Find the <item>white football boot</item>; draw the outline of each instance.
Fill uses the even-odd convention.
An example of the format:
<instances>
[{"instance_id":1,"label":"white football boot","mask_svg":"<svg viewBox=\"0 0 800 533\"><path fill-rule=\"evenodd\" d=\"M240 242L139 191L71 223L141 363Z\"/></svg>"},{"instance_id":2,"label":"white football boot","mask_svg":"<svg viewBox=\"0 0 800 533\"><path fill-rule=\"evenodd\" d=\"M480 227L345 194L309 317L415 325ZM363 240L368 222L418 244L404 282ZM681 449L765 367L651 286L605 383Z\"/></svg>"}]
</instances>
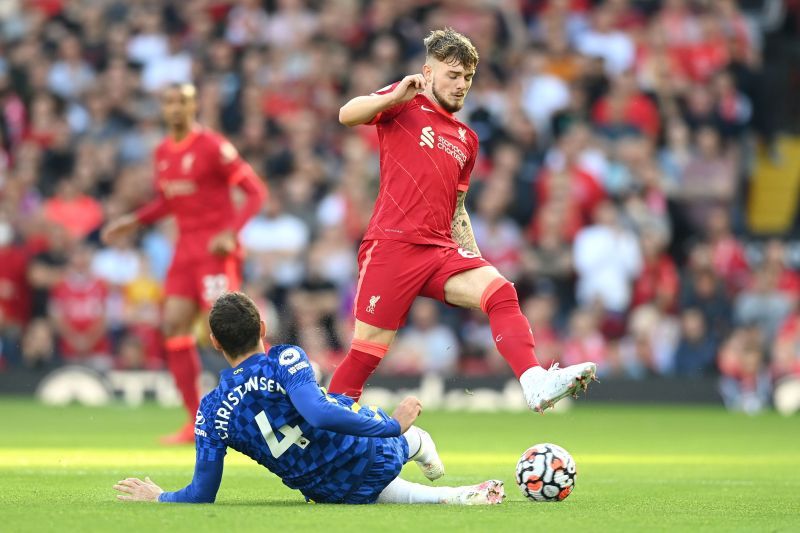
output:
<instances>
[{"instance_id":1,"label":"white football boot","mask_svg":"<svg viewBox=\"0 0 800 533\"><path fill-rule=\"evenodd\" d=\"M506 496L504 490L504 485L503 481L497 480L489 480L476 485L460 487L455 488L455 494L453 498L446 503L461 505L494 505L502 503Z\"/></svg>"},{"instance_id":2,"label":"white football boot","mask_svg":"<svg viewBox=\"0 0 800 533\"><path fill-rule=\"evenodd\" d=\"M439 479L444 475L445 471L444 465L439 456L434 443L430 435L425 431L415 426L421 440L420 448L416 454L412 458L417 464L422 472L428 480L433 481Z\"/></svg>"},{"instance_id":3,"label":"white football boot","mask_svg":"<svg viewBox=\"0 0 800 533\"><path fill-rule=\"evenodd\" d=\"M540 412L552 407L560 400L568 396L576 397L579 392L587 390L590 381L596 380L596 363L586 362L560 369L556 362L547 371L539 366L533 367L525 371L520 377L520 383L523 389L523 393L530 408L535 411Z\"/></svg>"}]
</instances>

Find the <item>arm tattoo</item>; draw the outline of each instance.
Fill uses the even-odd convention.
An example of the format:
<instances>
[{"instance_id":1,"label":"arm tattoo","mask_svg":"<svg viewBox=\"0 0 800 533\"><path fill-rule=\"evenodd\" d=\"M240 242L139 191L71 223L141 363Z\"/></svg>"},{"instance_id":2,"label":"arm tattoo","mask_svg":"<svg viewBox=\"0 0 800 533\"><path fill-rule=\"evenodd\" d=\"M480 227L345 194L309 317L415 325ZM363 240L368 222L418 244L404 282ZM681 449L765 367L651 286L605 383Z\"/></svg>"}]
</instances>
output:
<instances>
[{"instance_id":1,"label":"arm tattoo","mask_svg":"<svg viewBox=\"0 0 800 533\"><path fill-rule=\"evenodd\" d=\"M477 254L480 254L472 229L470 219L465 207L465 201L466 191L459 191L458 194L457 204L451 225L452 237L455 242L462 248Z\"/></svg>"}]
</instances>

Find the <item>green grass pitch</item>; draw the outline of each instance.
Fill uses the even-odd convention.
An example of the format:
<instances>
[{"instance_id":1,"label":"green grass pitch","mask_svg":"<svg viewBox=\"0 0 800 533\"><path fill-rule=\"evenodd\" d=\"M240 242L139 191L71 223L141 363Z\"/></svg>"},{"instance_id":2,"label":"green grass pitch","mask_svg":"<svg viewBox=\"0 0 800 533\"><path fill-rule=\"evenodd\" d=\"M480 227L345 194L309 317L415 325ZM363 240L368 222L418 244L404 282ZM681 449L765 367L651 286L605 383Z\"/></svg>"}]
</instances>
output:
<instances>
[{"instance_id":1,"label":"green grass pitch","mask_svg":"<svg viewBox=\"0 0 800 533\"><path fill-rule=\"evenodd\" d=\"M194 455L192 447L162 448L155 443L157 436L176 428L182 413L149 405L139 408L43 407L31 401L2 399L0 403L0 532L79 531L320 531L331 532L514 531L800 531L800 425L797 418L782 418L772 413L753 418L707 407L607 406L580 402L569 412L548 414L424 413L418 423L434 436L447 468L444 484L466 484L490 478L504 479L509 497L501 506L468 508L439 506L343 506L306 504L300 494L283 486L275 476L236 452L229 453L222 485L215 505L132 504L115 501L112 484L125 476L149 476L167 490L176 490L190 481ZM529 445L548 441L560 444L574 455L579 469L574 493L562 503L533 503L524 501L512 478L517 458ZM403 477L420 483L424 480L414 465L407 465Z\"/></svg>"}]
</instances>

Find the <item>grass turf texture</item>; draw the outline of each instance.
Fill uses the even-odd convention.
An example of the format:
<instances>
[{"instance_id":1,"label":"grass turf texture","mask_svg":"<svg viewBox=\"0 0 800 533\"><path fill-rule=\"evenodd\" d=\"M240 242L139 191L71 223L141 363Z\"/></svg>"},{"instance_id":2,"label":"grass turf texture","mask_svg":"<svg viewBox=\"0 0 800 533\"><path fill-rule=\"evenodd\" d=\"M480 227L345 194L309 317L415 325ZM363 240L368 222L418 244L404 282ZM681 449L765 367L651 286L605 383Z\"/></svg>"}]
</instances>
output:
<instances>
[{"instance_id":1,"label":"grass turf texture","mask_svg":"<svg viewBox=\"0 0 800 533\"><path fill-rule=\"evenodd\" d=\"M277 478L237 452L229 452L221 488L215 505L130 504L116 501L111 486L124 476L150 477L168 491L178 489L190 481L194 457L192 447L166 448L156 445L156 436L171 431L181 422L181 412L149 405L139 408L47 408L27 400L2 399L0 403L3 431L0 440L0 531L108 531L120 529L173 532L202 530L359 531L523 531L569 530L596 531L699 530L798 531L800 523L800 429L799 421L770 414L752 418L706 407L632 407L583 404L566 413L541 416L533 414L424 413L418 423L434 436L448 471L442 482L451 485L472 483L491 478L504 479L509 497L502 506L468 508L439 506L343 506L306 504L300 494L283 486ZM520 454L530 445L547 441L560 444L573 454L579 467L576 490L562 503L533 503L524 500L514 482L514 467ZM402 477L423 483L424 479L414 465L407 465Z\"/></svg>"}]
</instances>

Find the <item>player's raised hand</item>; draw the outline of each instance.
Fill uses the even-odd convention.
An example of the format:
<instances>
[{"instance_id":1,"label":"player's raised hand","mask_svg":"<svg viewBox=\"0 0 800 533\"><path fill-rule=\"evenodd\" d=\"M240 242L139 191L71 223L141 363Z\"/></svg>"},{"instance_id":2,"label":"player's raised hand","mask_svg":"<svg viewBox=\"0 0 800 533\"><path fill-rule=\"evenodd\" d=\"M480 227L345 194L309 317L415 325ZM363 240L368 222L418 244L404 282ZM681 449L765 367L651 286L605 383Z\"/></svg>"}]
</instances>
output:
<instances>
[{"instance_id":1,"label":"player's raised hand","mask_svg":"<svg viewBox=\"0 0 800 533\"><path fill-rule=\"evenodd\" d=\"M117 494L117 499L124 501L158 501L158 497L164 491L147 477L144 481L137 478L127 478L118 482L112 487L123 494Z\"/></svg>"},{"instance_id":2,"label":"player's raised hand","mask_svg":"<svg viewBox=\"0 0 800 533\"><path fill-rule=\"evenodd\" d=\"M422 74L414 74L405 77L401 80L392 92L390 93L395 104L407 102L414 98L417 94L422 93L426 87L426 80Z\"/></svg>"},{"instance_id":3,"label":"player's raised hand","mask_svg":"<svg viewBox=\"0 0 800 533\"><path fill-rule=\"evenodd\" d=\"M224 256L234 252L237 244L236 235L232 230L225 230L219 233L218 233L211 238L208 245L208 249L211 254L220 256Z\"/></svg>"},{"instance_id":4,"label":"player's raised hand","mask_svg":"<svg viewBox=\"0 0 800 533\"><path fill-rule=\"evenodd\" d=\"M408 396L401 401L392 414L392 418L398 421L401 427L401 434L405 433L413 424L416 419L421 413L422 409L422 405L419 399L412 396Z\"/></svg>"},{"instance_id":5,"label":"player's raised hand","mask_svg":"<svg viewBox=\"0 0 800 533\"><path fill-rule=\"evenodd\" d=\"M139 226L139 222L135 215L131 214L127 214L117 218L108 223L101 231L101 239L104 244L109 244L117 239L125 236L133 231Z\"/></svg>"}]
</instances>

